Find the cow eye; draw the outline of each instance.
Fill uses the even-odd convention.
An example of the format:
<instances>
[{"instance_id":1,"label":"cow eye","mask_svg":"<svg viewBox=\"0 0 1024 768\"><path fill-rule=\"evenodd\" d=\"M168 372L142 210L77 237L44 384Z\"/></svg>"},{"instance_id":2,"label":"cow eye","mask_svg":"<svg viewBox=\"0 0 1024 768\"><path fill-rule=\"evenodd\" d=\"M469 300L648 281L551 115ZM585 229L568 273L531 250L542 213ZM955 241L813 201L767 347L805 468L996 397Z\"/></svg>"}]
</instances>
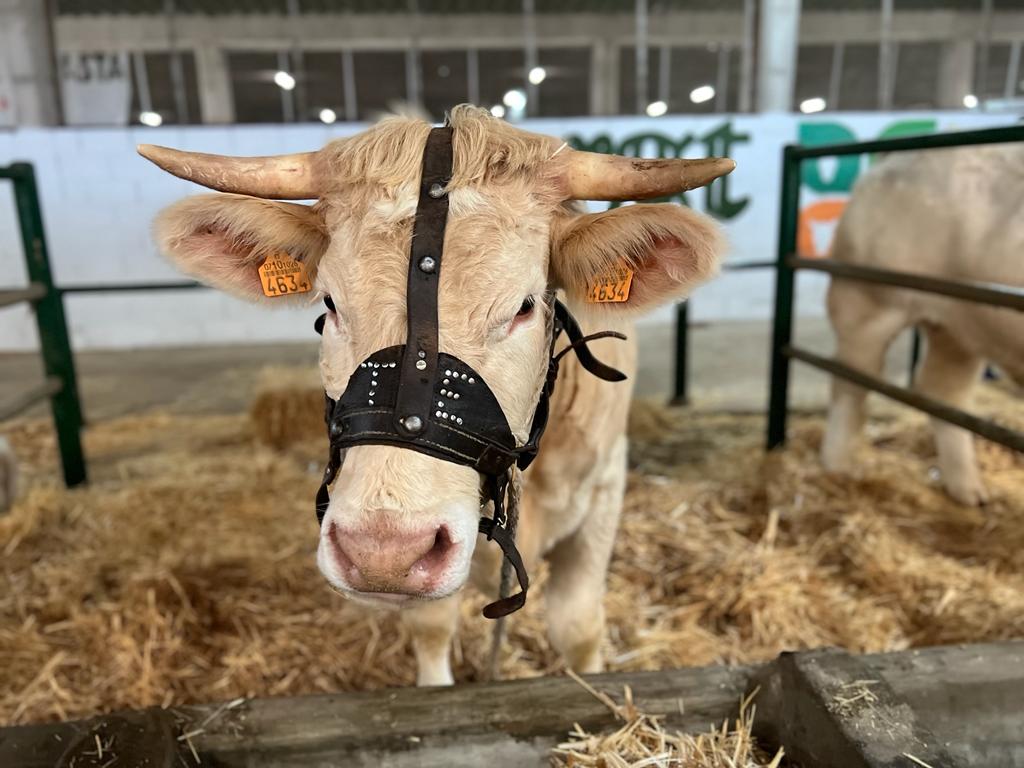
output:
<instances>
[{"instance_id":1,"label":"cow eye","mask_svg":"<svg viewBox=\"0 0 1024 768\"><path fill-rule=\"evenodd\" d=\"M535 300L533 296L528 296L523 301L517 313L516 317L523 317L529 314L533 309L535 305Z\"/></svg>"}]
</instances>

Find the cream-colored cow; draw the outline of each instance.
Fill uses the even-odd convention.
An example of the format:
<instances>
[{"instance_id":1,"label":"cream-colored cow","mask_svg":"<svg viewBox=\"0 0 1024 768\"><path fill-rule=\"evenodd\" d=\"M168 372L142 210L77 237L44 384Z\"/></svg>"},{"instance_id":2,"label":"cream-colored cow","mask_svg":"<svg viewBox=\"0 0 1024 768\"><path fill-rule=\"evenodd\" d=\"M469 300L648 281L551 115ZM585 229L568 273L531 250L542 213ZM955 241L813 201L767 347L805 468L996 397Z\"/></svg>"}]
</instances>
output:
<instances>
[{"instance_id":1,"label":"cream-colored cow","mask_svg":"<svg viewBox=\"0 0 1024 768\"><path fill-rule=\"evenodd\" d=\"M729 160L636 160L573 151L554 138L522 131L466 105L452 111L454 167L439 293L440 348L471 365L491 386L518 441L525 441L548 362L545 291L559 288L589 330L627 327L631 315L677 298L715 271L722 243L717 227L707 217L677 205L636 205L590 215L580 213L571 200L651 198L706 184L734 167ZM243 298L263 300L257 269L267 254L283 251L304 262L318 291L331 296L337 311L328 313L321 349L322 380L328 395L338 398L354 368L373 351L405 342L408 258L423 150L430 125L410 118L389 118L360 134L305 155L255 159L223 158L143 146L140 152L172 173L232 194L190 197L162 212L155 227L162 251L185 272ZM362 446L348 449L321 531L318 564L331 585L351 598L375 606L402 607L413 637L421 684L452 683L448 652L456 625L458 593L469 578L480 513L480 476L472 469L394 446ZM552 569L546 593L551 640L573 666L584 671L600 670L605 577L624 492L626 451L625 425L631 385L602 383L567 360L552 403L552 419L537 461L525 474L518 542L528 567L546 555ZM595 278L625 264L635 272L627 302L588 307L583 298ZM594 349L608 363L633 374L635 346L602 339ZM494 590L497 549L482 545L475 569ZM270 200L317 198L312 207Z\"/></svg>"},{"instance_id":2,"label":"cream-colored cow","mask_svg":"<svg viewBox=\"0 0 1024 768\"><path fill-rule=\"evenodd\" d=\"M831 257L843 262L958 280L967 280L1024 286L1024 149L1016 144L890 155L858 181L837 230ZM928 349L916 375L916 387L926 395L965 409L986 360L993 361L1018 382L1024 382L1024 314L931 294L848 280L833 280L828 293L828 311L837 339L837 356L841 361L877 376L881 371L886 349L902 329L917 325L925 334ZM939 420L932 420L942 480L951 496L968 505L981 504L988 498L977 465L970 433ZM840 471L849 467L853 442L863 423L865 391L835 378L822 457L827 468Z\"/></svg>"}]
</instances>

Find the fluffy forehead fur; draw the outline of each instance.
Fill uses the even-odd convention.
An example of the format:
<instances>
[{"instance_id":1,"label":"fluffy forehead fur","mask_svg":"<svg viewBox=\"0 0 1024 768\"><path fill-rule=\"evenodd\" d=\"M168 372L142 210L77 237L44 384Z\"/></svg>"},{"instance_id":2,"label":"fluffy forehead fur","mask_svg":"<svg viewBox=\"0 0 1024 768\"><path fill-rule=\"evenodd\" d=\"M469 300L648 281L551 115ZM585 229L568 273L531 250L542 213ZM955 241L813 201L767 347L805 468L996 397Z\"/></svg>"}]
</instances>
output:
<instances>
[{"instance_id":1,"label":"fluffy forehead fur","mask_svg":"<svg viewBox=\"0 0 1024 768\"><path fill-rule=\"evenodd\" d=\"M537 194L558 197L557 165L549 162L562 144L560 140L547 136L526 132L492 116L485 110L467 105L454 107L449 116L449 123L453 129L453 176L450 187L454 189L526 178L531 179ZM432 125L418 119L393 115L384 119L363 133L333 142L318 153L318 176L329 197L335 191L348 196L353 186L366 185L387 188L398 188L419 178L424 144Z\"/></svg>"}]
</instances>

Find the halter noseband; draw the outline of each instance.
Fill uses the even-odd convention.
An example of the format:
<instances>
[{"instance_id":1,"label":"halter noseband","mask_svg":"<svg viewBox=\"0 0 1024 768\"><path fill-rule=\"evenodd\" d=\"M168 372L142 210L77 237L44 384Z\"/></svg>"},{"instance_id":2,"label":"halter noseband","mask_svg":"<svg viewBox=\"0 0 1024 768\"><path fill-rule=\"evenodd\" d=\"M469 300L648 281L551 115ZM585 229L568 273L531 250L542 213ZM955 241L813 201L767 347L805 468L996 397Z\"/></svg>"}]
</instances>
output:
<instances>
[{"instance_id":1,"label":"halter noseband","mask_svg":"<svg viewBox=\"0 0 1024 768\"><path fill-rule=\"evenodd\" d=\"M585 369L607 381L624 381L625 375L595 359L585 344L602 337L625 338L622 334L608 331L585 336L568 310L550 291L544 299L552 313L548 368L526 443L519 446L496 397L481 376L468 364L439 350L438 329L438 291L448 210L448 190L453 164L452 127L432 128L426 142L409 262L407 290L407 344L379 349L358 365L337 401L325 394L325 418L330 445L329 459L316 498L316 515L321 526L329 503L329 488L343 462L344 450L353 446L373 444L402 447L475 469L482 477L481 500L494 502L493 517L481 517L479 531L499 545L508 564L514 569L522 591L484 606L483 615L497 619L524 606L530 581L514 541L517 521L516 494L508 493L514 467L524 471L535 458L548 418L550 401L561 358L572 348ZM555 355L555 343L563 330L571 340L568 347ZM325 318L322 314L314 324L318 333L322 333ZM329 295L324 301L332 312L335 308Z\"/></svg>"}]
</instances>

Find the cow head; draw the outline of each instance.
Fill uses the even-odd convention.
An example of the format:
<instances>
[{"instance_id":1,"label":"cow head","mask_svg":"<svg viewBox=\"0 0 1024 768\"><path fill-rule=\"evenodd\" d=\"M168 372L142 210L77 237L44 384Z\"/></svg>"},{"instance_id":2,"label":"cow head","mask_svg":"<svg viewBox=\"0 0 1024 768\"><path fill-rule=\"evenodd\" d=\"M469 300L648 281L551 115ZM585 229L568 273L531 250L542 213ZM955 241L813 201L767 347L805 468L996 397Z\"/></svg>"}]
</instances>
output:
<instances>
[{"instance_id":1,"label":"cow head","mask_svg":"<svg viewBox=\"0 0 1024 768\"><path fill-rule=\"evenodd\" d=\"M634 272L628 301L598 305L604 313L634 313L676 298L714 271L723 241L711 219L677 205L635 205L595 214L580 213L574 200L633 200L667 195L706 184L734 167L730 160L642 160L577 152L551 137L521 131L477 108L462 106L452 111L454 165L439 295L440 349L472 365L492 388L517 439L526 439L547 366L549 309L541 298L555 287L578 309L594 279L625 266ZM161 213L155 228L161 250L183 271L212 286L253 301L282 302L288 298L265 298L257 269L268 255L282 252L303 263L316 291L332 298L323 333L320 364L324 388L333 399L339 397L355 367L376 350L405 343L408 260L423 149L430 125L410 118L389 118L360 134L333 142L315 153L264 158L230 158L141 146L140 153L170 172L224 193L186 198ZM348 449L322 528L317 562L334 587L361 600L395 604L450 595L465 583L476 539L481 479L473 469L394 446L364 446ZM316 199L309 206L279 200Z\"/></svg>"}]
</instances>

